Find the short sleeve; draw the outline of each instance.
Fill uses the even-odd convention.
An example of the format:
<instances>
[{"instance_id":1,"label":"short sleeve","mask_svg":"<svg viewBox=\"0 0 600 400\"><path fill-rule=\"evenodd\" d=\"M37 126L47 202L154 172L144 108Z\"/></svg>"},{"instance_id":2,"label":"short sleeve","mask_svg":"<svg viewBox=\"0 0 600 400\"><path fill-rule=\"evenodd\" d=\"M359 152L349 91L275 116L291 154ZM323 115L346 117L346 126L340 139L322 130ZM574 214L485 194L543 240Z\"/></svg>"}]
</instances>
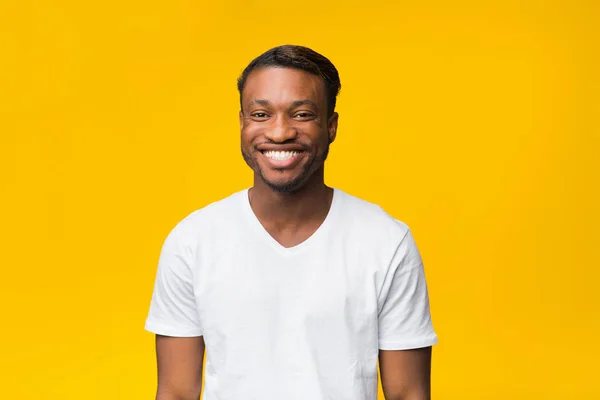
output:
<instances>
[{"instance_id":1,"label":"short sleeve","mask_svg":"<svg viewBox=\"0 0 600 400\"><path fill-rule=\"evenodd\" d=\"M145 329L155 334L178 337L186 337L203 336L194 294L191 255L185 250L177 231L177 227L169 233L163 245L160 256L148 315L145 324Z\"/></svg>"},{"instance_id":2,"label":"short sleeve","mask_svg":"<svg viewBox=\"0 0 600 400\"><path fill-rule=\"evenodd\" d=\"M433 328L431 319L428 293L423 264L421 257L410 230L408 230L397 249L390 266L380 294L379 329L379 349L384 350L402 350L426 347L437 344L437 336Z\"/></svg>"}]
</instances>

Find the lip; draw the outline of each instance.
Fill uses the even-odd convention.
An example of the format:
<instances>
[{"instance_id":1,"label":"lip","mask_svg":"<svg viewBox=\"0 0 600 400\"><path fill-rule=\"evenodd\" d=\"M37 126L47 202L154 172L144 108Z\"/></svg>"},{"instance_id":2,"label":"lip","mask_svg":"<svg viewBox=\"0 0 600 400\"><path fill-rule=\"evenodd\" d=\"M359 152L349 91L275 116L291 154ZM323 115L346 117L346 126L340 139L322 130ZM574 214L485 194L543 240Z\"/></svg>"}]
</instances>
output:
<instances>
[{"instance_id":1,"label":"lip","mask_svg":"<svg viewBox=\"0 0 600 400\"><path fill-rule=\"evenodd\" d=\"M261 157L265 162L270 167L274 169L290 169L296 166L305 156L305 152L296 148L291 148L291 146L289 150L282 146L277 148L267 149L259 151ZM284 160L280 160L272 159L268 157L264 154L264 151L270 151L268 150L280 151L298 151L298 154L288 159Z\"/></svg>"},{"instance_id":2,"label":"lip","mask_svg":"<svg viewBox=\"0 0 600 400\"><path fill-rule=\"evenodd\" d=\"M301 152L305 150L305 148L301 146L297 145L289 144L282 144L280 145L262 145L257 147L257 148L260 152L273 151L296 151Z\"/></svg>"}]
</instances>

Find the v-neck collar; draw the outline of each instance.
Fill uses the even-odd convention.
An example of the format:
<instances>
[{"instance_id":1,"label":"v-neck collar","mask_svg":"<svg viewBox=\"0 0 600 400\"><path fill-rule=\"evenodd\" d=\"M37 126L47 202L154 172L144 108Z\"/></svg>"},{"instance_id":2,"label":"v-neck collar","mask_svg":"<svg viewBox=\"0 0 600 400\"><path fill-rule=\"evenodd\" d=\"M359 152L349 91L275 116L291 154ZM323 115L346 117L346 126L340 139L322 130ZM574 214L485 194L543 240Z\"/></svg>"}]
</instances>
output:
<instances>
[{"instance_id":1,"label":"v-neck collar","mask_svg":"<svg viewBox=\"0 0 600 400\"><path fill-rule=\"evenodd\" d=\"M290 247L286 247L279 243L264 227L252 209L249 199L248 192L250 188L245 188L240 194L245 214L250 223L261 239L281 254L286 255L294 254L306 248L310 247L311 243L316 241L325 234L332 222L339 207L339 201L342 194L340 190L333 188L333 196L329 210L325 218L318 228L306 239L297 245Z\"/></svg>"}]
</instances>

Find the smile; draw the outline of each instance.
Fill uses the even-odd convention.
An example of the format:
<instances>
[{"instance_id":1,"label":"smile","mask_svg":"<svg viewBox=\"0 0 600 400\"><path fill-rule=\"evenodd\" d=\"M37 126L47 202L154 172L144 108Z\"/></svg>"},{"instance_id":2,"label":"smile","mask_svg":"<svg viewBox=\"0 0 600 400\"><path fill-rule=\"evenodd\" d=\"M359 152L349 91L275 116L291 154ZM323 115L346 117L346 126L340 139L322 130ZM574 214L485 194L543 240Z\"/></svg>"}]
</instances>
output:
<instances>
[{"instance_id":1,"label":"smile","mask_svg":"<svg viewBox=\"0 0 600 400\"><path fill-rule=\"evenodd\" d=\"M282 161L284 160L288 160L300 154L300 152L298 151L264 151L263 154L268 158L274 160Z\"/></svg>"}]
</instances>

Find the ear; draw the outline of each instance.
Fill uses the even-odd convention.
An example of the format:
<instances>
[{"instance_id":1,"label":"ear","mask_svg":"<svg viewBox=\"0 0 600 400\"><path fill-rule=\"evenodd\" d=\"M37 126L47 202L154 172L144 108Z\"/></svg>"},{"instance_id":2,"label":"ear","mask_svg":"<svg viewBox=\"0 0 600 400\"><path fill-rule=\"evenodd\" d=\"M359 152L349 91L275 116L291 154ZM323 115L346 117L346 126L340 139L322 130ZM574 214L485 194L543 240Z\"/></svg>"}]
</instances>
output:
<instances>
[{"instance_id":1,"label":"ear","mask_svg":"<svg viewBox=\"0 0 600 400\"><path fill-rule=\"evenodd\" d=\"M337 112L334 112L328 121L328 130L329 142L331 143L335 140L337 132L339 116Z\"/></svg>"},{"instance_id":2,"label":"ear","mask_svg":"<svg viewBox=\"0 0 600 400\"><path fill-rule=\"evenodd\" d=\"M243 127L243 112L241 109L239 112L239 117L240 131Z\"/></svg>"}]
</instances>

